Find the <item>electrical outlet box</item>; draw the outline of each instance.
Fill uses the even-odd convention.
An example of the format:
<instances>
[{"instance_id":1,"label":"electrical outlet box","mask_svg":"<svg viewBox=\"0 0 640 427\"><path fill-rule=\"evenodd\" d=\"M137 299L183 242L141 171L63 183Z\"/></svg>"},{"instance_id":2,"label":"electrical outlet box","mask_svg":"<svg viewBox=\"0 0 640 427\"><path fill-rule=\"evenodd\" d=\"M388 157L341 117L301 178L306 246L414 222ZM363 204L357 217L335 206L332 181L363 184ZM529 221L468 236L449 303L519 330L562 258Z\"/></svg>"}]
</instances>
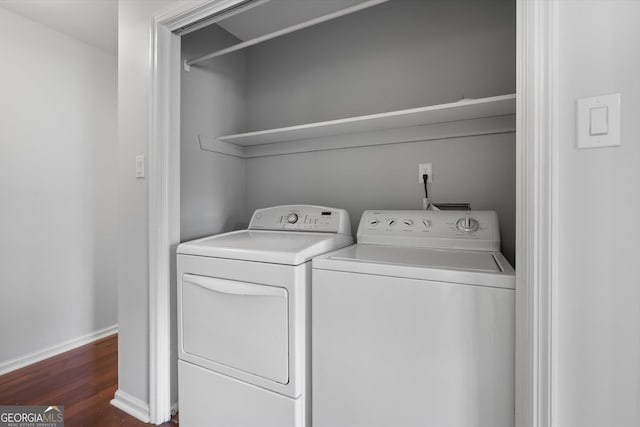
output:
<instances>
[{"instance_id":1,"label":"electrical outlet box","mask_svg":"<svg viewBox=\"0 0 640 427\"><path fill-rule=\"evenodd\" d=\"M428 175L428 183L432 183L433 182L433 178L432 163L423 163L419 164L419 183L423 183L423 175L426 174Z\"/></svg>"}]
</instances>

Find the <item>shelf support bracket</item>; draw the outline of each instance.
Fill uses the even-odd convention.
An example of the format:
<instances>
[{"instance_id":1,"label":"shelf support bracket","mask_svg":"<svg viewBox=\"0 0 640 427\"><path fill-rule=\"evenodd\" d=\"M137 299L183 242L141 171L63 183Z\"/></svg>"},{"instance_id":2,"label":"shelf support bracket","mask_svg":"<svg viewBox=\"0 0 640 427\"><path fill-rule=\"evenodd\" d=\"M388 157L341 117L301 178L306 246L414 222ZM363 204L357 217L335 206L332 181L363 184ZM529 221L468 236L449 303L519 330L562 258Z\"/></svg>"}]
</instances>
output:
<instances>
[{"instance_id":1,"label":"shelf support bracket","mask_svg":"<svg viewBox=\"0 0 640 427\"><path fill-rule=\"evenodd\" d=\"M214 137L203 135L198 135L198 140L200 148L203 150L209 151L229 156L245 159L248 157L246 148L238 145L221 141Z\"/></svg>"}]
</instances>

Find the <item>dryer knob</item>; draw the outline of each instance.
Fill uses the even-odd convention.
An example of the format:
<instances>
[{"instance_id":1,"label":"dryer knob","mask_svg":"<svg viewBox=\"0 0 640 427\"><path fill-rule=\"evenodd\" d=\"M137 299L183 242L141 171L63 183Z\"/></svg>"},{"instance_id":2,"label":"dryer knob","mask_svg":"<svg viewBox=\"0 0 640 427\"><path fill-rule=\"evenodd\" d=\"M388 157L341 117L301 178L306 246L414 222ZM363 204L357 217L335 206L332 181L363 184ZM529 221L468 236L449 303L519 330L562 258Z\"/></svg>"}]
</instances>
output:
<instances>
[{"instance_id":1,"label":"dryer knob","mask_svg":"<svg viewBox=\"0 0 640 427\"><path fill-rule=\"evenodd\" d=\"M473 232L478 230L479 228L479 223L476 218L468 217L464 217L459 219L456 223L456 227L460 230L464 232Z\"/></svg>"},{"instance_id":2,"label":"dryer knob","mask_svg":"<svg viewBox=\"0 0 640 427\"><path fill-rule=\"evenodd\" d=\"M294 213L290 213L287 217L287 222L291 224L295 224L298 220L298 215Z\"/></svg>"}]
</instances>

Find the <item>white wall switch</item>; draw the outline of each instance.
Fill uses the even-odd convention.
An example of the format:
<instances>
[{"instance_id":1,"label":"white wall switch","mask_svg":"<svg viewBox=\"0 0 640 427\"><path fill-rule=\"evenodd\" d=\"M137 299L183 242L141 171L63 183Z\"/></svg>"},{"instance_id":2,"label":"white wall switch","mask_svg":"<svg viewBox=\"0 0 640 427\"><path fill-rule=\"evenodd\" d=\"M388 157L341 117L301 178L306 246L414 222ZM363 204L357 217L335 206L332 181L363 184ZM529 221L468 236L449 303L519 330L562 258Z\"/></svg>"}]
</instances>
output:
<instances>
[{"instance_id":1,"label":"white wall switch","mask_svg":"<svg viewBox=\"0 0 640 427\"><path fill-rule=\"evenodd\" d=\"M620 146L620 94L614 94L581 99L577 100L577 148L581 149L586 148L592 148Z\"/></svg>"},{"instance_id":2,"label":"white wall switch","mask_svg":"<svg viewBox=\"0 0 640 427\"><path fill-rule=\"evenodd\" d=\"M595 107L590 109L590 136L605 135L609 133L608 126L608 115L609 113L607 105L603 107Z\"/></svg>"},{"instance_id":3,"label":"white wall switch","mask_svg":"<svg viewBox=\"0 0 640 427\"><path fill-rule=\"evenodd\" d=\"M135 159L135 177L138 178L144 178L145 176L145 156L143 155L137 155Z\"/></svg>"}]
</instances>

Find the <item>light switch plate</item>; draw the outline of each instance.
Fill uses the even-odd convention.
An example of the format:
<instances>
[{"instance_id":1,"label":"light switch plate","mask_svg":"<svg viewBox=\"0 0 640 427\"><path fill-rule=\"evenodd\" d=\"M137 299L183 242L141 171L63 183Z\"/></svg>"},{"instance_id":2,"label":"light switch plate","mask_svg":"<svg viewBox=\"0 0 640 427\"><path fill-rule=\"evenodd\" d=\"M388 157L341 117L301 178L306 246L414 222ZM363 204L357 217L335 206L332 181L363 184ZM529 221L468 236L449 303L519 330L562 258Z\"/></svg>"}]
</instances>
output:
<instances>
[{"instance_id":1,"label":"light switch plate","mask_svg":"<svg viewBox=\"0 0 640 427\"><path fill-rule=\"evenodd\" d=\"M140 179L145 177L145 156L143 155L137 155L135 159L136 175L135 173L136 178Z\"/></svg>"},{"instance_id":2,"label":"light switch plate","mask_svg":"<svg viewBox=\"0 0 640 427\"><path fill-rule=\"evenodd\" d=\"M577 148L581 149L620 146L620 93L586 98L577 100Z\"/></svg>"}]
</instances>

